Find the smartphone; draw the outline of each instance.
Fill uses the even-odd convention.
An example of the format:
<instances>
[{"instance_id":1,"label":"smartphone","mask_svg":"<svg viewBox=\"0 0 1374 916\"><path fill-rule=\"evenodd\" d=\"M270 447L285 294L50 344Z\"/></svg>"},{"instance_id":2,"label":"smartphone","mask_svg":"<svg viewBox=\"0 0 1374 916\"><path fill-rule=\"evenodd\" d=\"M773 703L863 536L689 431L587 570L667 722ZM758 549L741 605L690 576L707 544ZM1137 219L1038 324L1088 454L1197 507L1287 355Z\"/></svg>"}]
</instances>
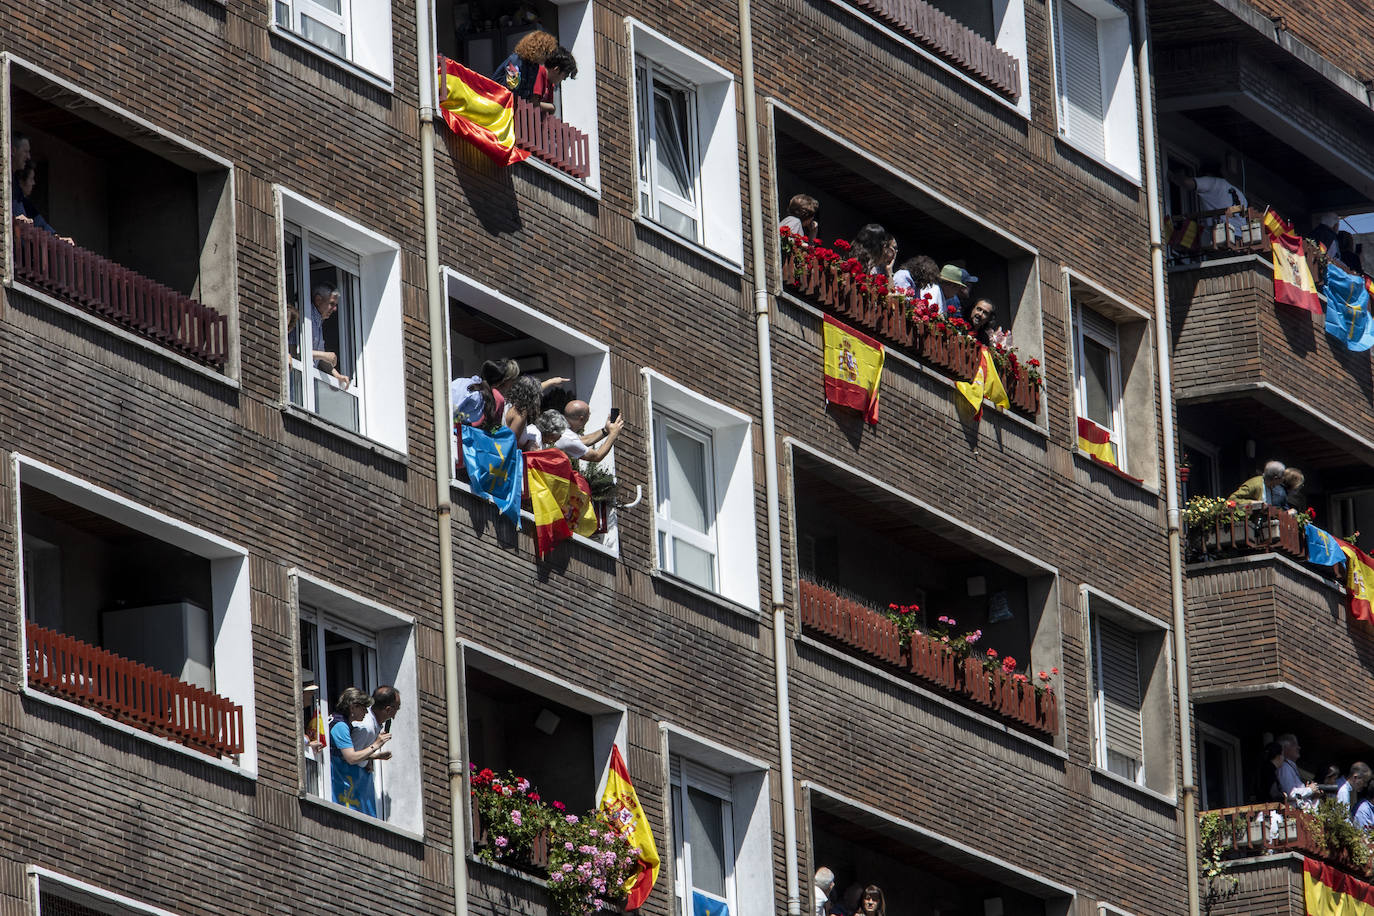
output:
<instances>
[{"instance_id":1,"label":"smartphone","mask_svg":"<svg viewBox=\"0 0 1374 916\"><path fill-rule=\"evenodd\" d=\"M390 732L393 720L389 718L384 723L381 730L384 734Z\"/></svg>"},{"instance_id":2,"label":"smartphone","mask_svg":"<svg viewBox=\"0 0 1374 916\"><path fill-rule=\"evenodd\" d=\"M621 413L620 408L614 407L610 410L609 417L609 421L614 422L619 419Z\"/></svg>"}]
</instances>

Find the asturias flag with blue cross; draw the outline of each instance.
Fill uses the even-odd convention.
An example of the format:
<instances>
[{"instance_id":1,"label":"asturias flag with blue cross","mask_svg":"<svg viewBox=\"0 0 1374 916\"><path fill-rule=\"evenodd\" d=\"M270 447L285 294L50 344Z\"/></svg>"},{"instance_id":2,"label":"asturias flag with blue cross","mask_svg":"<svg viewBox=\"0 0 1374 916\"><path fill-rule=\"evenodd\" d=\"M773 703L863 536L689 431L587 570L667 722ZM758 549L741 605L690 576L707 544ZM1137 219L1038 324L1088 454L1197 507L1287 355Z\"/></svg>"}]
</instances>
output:
<instances>
[{"instance_id":1,"label":"asturias flag with blue cross","mask_svg":"<svg viewBox=\"0 0 1374 916\"><path fill-rule=\"evenodd\" d=\"M1319 566L1333 566L1345 562L1346 558L1340 546L1340 542L1332 535L1310 523L1304 527L1304 534L1307 542L1308 562Z\"/></svg>"},{"instance_id":2,"label":"asturias flag with blue cross","mask_svg":"<svg viewBox=\"0 0 1374 916\"><path fill-rule=\"evenodd\" d=\"M524 474L522 456L517 446L514 432L509 427L502 427L493 435L471 425L461 426L463 459L473 493L495 505L501 513L515 525L519 526Z\"/></svg>"},{"instance_id":3,"label":"asturias flag with blue cross","mask_svg":"<svg viewBox=\"0 0 1374 916\"><path fill-rule=\"evenodd\" d=\"M1333 262L1328 262L1324 290L1327 300L1325 330L1352 351L1365 351L1374 346L1374 324L1370 317L1371 297L1364 278L1357 274L1349 273Z\"/></svg>"},{"instance_id":4,"label":"asturias flag with blue cross","mask_svg":"<svg viewBox=\"0 0 1374 916\"><path fill-rule=\"evenodd\" d=\"M730 916L730 911L727 902L707 895L693 889L693 916Z\"/></svg>"}]
</instances>

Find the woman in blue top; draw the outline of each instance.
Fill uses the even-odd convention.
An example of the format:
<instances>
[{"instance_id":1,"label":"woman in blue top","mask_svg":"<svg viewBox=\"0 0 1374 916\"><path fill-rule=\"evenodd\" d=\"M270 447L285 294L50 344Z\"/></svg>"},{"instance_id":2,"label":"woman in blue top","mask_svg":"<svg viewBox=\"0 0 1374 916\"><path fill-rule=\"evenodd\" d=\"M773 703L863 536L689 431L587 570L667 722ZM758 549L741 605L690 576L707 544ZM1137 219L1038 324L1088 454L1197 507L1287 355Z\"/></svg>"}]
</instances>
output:
<instances>
[{"instance_id":1,"label":"woman in blue top","mask_svg":"<svg viewBox=\"0 0 1374 916\"><path fill-rule=\"evenodd\" d=\"M330 722L329 736L331 765L331 785L333 802L375 817L377 812L373 776L366 768L367 762L375 758L384 758L382 749L391 738L390 733L380 733L372 744L364 748L353 747L351 723L363 720L373 702L369 695L356 687L349 687L341 694Z\"/></svg>"}]
</instances>

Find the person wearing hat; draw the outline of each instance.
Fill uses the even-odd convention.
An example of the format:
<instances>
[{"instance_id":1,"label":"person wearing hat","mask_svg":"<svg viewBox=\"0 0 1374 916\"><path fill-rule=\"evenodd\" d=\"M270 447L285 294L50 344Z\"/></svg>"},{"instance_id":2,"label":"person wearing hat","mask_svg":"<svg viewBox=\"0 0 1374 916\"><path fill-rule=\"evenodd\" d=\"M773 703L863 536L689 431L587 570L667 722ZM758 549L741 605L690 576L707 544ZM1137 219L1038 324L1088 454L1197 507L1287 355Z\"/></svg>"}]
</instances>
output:
<instances>
[{"instance_id":1,"label":"person wearing hat","mask_svg":"<svg viewBox=\"0 0 1374 916\"><path fill-rule=\"evenodd\" d=\"M961 297L969 295L970 286L978 281L977 277L970 275L968 271L954 264L946 264L940 270L940 285L945 302L944 315L953 318L962 316Z\"/></svg>"}]
</instances>

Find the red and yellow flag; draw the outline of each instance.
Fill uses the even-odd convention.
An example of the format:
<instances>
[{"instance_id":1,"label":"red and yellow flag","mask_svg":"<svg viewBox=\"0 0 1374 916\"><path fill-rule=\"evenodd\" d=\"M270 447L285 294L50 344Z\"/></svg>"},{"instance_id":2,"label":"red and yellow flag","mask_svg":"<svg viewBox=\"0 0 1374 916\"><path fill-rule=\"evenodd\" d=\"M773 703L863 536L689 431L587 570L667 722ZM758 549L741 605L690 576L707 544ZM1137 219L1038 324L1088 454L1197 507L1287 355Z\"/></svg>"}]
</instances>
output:
<instances>
[{"instance_id":1,"label":"red and yellow flag","mask_svg":"<svg viewBox=\"0 0 1374 916\"><path fill-rule=\"evenodd\" d=\"M1369 884L1318 860L1307 857L1304 861L1303 878L1306 916L1374 916L1374 888Z\"/></svg>"},{"instance_id":2,"label":"red and yellow flag","mask_svg":"<svg viewBox=\"0 0 1374 916\"><path fill-rule=\"evenodd\" d=\"M1306 257L1303 240L1284 219L1270 209L1264 214L1263 225L1272 250L1275 297L1277 302L1289 304L1319 314L1323 312Z\"/></svg>"},{"instance_id":3,"label":"red and yellow flag","mask_svg":"<svg viewBox=\"0 0 1374 916\"><path fill-rule=\"evenodd\" d=\"M997 371L990 348L980 344L980 363L971 382L956 382L956 389L967 401L974 412L973 418L977 420L981 419L982 407L985 397L1002 410L1010 406L1009 397Z\"/></svg>"},{"instance_id":4,"label":"red and yellow flag","mask_svg":"<svg viewBox=\"0 0 1374 916\"><path fill-rule=\"evenodd\" d=\"M643 905L656 881L660 865L660 859L649 823L639 802L625 763L617 745L613 744L606 786L602 796L600 807L613 824L617 826L629 843L637 848L639 853L639 870L625 884L628 896L623 908L628 911L637 909Z\"/></svg>"},{"instance_id":5,"label":"red and yellow flag","mask_svg":"<svg viewBox=\"0 0 1374 916\"><path fill-rule=\"evenodd\" d=\"M1110 432L1086 417L1077 417L1077 447L1082 451L1093 457L1105 462L1115 467L1117 463L1115 448L1110 436Z\"/></svg>"},{"instance_id":6,"label":"red and yellow flag","mask_svg":"<svg viewBox=\"0 0 1374 916\"><path fill-rule=\"evenodd\" d=\"M1337 543L1346 557L1347 573L1346 587L1350 603L1349 612L1352 618L1367 622L1374 622L1374 609L1371 604L1374 600L1374 557L1351 544L1337 538Z\"/></svg>"},{"instance_id":7,"label":"red and yellow flag","mask_svg":"<svg viewBox=\"0 0 1374 916\"><path fill-rule=\"evenodd\" d=\"M440 104L443 118L453 132L465 138L500 166L507 166L526 159L530 153L515 146L514 97L509 89L447 58L441 58L440 82L442 87Z\"/></svg>"},{"instance_id":8,"label":"red and yellow flag","mask_svg":"<svg viewBox=\"0 0 1374 916\"><path fill-rule=\"evenodd\" d=\"M582 475L574 471L567 455L559 449L549 448L523 452L525 468L525 484L535 521L537 553L542 557L558 543L571 537L573 533L589 536L597 531L597 520L591 500L589 484Z\"/></svg>"},{"instance_id":9,"label":"red and yellow flag","mask_svg":"<svg viewBox=\"0 0 1374 916\"><path fill-rule=\"evenodd\" d=\"M1181 218L1174 221L1174 229L1167 243L1172 247L1187 250L1192 250L1198 247L1201 232L1199 223L1196 219L1188 218Z\"/></svg>"},{"instance_id":10,"label":"red and yellow flag","mask_svg":"<svg viewBox=\"0 0 1374 916\"><path fill-rule=\"evenodd\" d=\"M878 419L879 385L885 357L883 344L827 315L824 319L824 390L826 401L860 411L869 424L876 425Z\"/></svg>"}]
</instances>

